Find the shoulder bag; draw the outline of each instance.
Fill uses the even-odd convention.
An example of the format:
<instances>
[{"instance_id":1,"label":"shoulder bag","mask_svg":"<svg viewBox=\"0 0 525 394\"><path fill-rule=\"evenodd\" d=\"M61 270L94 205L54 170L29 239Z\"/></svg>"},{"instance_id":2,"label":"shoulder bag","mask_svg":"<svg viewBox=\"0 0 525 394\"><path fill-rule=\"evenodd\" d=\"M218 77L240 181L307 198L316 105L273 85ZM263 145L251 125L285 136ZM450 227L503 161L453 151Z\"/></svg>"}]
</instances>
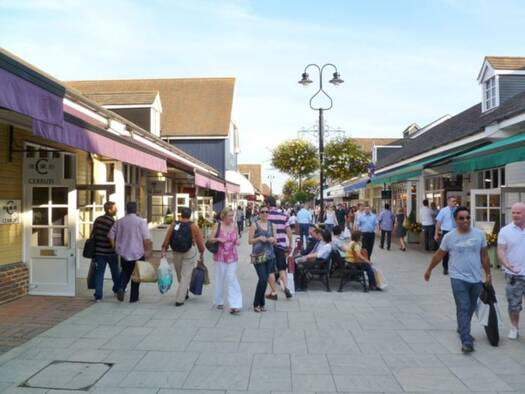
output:
<instances>
[{"instance_id":1,"label":"shoulder bag","mask_svg":"<svg viewBox=\"0 0 525 394\"><path fill-rule=\"evenodd\" d=\"M213 254L216 254L218 251L219 247L219 243L217 242L212 242L209 240L207 240L205 244L206 249ZM217 230L214 237L216 238L217 236L220 232L221 227L221 223L219 220Z\"/></svg>"}]
</instances>

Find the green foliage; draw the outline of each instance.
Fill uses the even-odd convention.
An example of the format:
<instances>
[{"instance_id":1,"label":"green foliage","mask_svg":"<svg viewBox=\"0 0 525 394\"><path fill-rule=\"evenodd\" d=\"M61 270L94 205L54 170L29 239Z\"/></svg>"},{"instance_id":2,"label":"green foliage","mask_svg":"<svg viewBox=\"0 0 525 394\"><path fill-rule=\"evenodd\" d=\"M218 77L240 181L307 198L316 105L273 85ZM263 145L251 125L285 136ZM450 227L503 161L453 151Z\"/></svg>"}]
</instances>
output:
<instances>
[{"instance_id":1,"label":"green foliage","mask_svg":"<svg viewBox=\"0 0 525 394\"><path fill-rule=\"evenodd\" d=\"M414 210L412 210L408 216L408 219L409 223L413 224L416 223L416 214Z\"/></svg>"},{"instance_id":2,"label":"green foliage","mask_svg":"<svg viewBox=\"0 0 525 394\"><path fill-rule=\"evenodd\" d=\"M314 197L318 187L318 181L314 179L308 179L302 182L300 188L298 182L292 179L288 179L283 185L282 194L282 201L286 203L294 204L298 202L302 202L311 201Z\"/></svg>"},{"instance_id":3,"label":"green foliage","mask_svg":"<svg viewBox=\"0 0 525 394\"><path fill-rule=\"evenodd\" d=\"M371 158L349 137L339 137L330 141L325 147L324 168L327 177L335 181L340 182L361 174L367 172L367 168Z\"/></svg>"},{"instance_id":4,"label":"green foliage","mask_svg":"<svg viewBox=\"0 0 525 394\"><path fill-rule=\"evenodd\" d=\"M293 197L294 199L293 203L304 203L312 200L313 199L313 195L304 191L299 191L295 193Z\"/></svg>"},{"instance_id":5,"label":"green foliage","mask_svg":"<svg viewBox=\"0 0 525 394\"><path fill-rule=\"evenodd\" d=\"M318 154L316 147L307 141L299 139L285 141L277 146L272 153L272 166L284 173L289 175L293 178L298 179L304 178L316 171L319 167Z\"/></svg>"}]
</instances>

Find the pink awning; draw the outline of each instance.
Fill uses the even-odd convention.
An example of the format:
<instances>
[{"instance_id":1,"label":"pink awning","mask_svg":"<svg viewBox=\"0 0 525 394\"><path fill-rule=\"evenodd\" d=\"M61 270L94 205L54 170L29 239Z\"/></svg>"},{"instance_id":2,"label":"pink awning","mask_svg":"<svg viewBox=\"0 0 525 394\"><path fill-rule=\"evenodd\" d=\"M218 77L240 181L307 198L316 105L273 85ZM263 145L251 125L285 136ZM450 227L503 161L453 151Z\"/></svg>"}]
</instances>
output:
<instances>
[{"instance_id":1,"label":"pink awning","mask_svg":"<svg viewBox=\"0 0 525 394\"><path fill-rule=\"evenodd\" d=\"M221 192L225 192L226 190L224 183L212 178L199 173L195 173L195 185L201 187Z\"/></svg>"},{"instance_id":2,"label":"pink awning","mask_svg":"<svg viewBox=\"0 0 525 394\"><path fill-rule=\"evenodd\" d=\"M103 156L154 171L161 172L167 172L167 165L165 160L132 147L120 142L111 139L94 132L68 122L64 121L63 128L57 127L49 127L38 121L33 121L33 134L80 149L87 152L99 154Z\"/></svg>"},{"instance_id":3,"label":"pink awning","mask_svg":"<svg viewBox=\"0 0 525 394\"><path fill-rule=\"evenodd\" d=\"M228 193L240 193L241 188L240 185L234 183L228 182L226 182L226 188Z\"/></svg>"}]
</instances>

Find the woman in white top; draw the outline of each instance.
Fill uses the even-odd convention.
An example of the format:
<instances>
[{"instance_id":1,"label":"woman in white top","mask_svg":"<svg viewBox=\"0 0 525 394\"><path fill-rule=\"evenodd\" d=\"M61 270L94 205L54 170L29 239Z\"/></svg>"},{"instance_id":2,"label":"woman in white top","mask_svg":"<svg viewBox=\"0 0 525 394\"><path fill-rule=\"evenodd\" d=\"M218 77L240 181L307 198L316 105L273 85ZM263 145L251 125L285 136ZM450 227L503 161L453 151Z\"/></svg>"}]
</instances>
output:
<instances>
[{"instance_id":1,"label":"woman in white top","mask_svg":"<svg viewBox=\"0 0 525 394\"><path fill-rule=\"evenodd\" d=\"M332 206L328 206L326 210L325 216L324 226L325 224L325 229L332 233L334 227L337 223L337 218L334 210Z\"/></svg>"}]
</instances>

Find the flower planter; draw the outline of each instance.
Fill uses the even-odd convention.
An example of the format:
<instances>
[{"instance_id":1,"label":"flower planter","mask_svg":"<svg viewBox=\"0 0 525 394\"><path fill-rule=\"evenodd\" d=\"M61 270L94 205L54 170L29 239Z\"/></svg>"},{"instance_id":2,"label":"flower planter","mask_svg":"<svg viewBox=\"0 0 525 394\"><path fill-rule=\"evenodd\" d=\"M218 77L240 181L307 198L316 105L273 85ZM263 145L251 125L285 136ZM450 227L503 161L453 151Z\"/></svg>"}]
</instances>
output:
<instances>
[{"instance_id":1,"label":"flower planter","mask_svg":"<svg viewBox=\"0 0 525 394\"><path fill-rule=\"evenodd\" d=\"M416 233L412 231L408 230L410 231L407 231L407 242L409 243L416 244L420 242L420 234L422 233Z\"/></svg>"}]
</instances>

